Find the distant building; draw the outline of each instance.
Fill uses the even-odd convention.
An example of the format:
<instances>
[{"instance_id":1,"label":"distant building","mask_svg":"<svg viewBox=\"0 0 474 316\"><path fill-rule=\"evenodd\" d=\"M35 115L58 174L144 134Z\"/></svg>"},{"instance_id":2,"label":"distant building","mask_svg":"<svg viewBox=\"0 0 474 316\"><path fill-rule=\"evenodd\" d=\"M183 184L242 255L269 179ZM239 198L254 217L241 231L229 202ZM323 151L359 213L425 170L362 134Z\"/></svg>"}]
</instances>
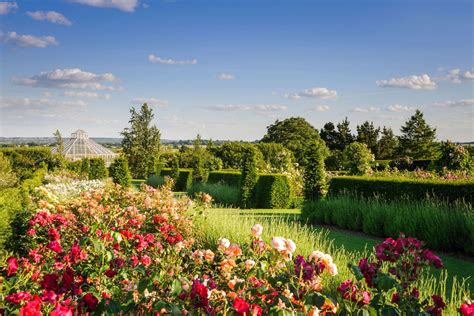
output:
<instances>
[{"instance_id":1,"label":"distant building","mask_svg":"<svg viewBox=\"0 0 474 316\"><path fill-rule=\"evenodd\" d=\"M75 161L80 160L84 158L102 158L105 162L108 167L118 155L110 150L97 143L89 138L86 132L82 130L78 130L72 134L70 139L64 142L64 147L63 154L66 159L71 161ZM53 154L58 152L58 146L52 149Z\"/></svg>"}]
</instances>

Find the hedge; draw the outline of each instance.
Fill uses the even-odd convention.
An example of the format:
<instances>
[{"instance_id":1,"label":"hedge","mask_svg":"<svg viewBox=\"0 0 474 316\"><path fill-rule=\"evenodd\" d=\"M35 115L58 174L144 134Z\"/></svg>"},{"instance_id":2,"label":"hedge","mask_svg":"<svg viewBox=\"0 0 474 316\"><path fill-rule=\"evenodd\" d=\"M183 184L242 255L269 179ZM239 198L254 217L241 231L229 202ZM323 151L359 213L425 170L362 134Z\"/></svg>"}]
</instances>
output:
<instances>
[{"instance_id":1,"label":"hedge","mask_svg":"<svg viewBox=\"0 0 474 316\"><path fill-rule=\"evenodd\" d=\"M230 186L226 184L220 183L194 183L188 191L189 196L193 196L199 192L203 192L207 193L212 196L213 202L219 205L227 207L240 207L240 196L239 187L235 186Z\"/></svg>"},{"instance_id":2,"label":"hedge","mask_svg":"<svg viewBox=\"0 0 474 316\"><path fill-rule=\"evenodd\" d=\"M181 192L186 191L190 188L192 184L193 174L192 169L179 169L178 178L174 186L174 191L179 191ZM162 168L160 172L160 176L164 177L166 176L170 177L172 172L172 168Z\"/></svg>"},{"instance_id":3,"label":"hedge","mask_svg":"<svg viewBox=\"0 0 474 316\"><path fill-rule=\"evenodd\" d=\"M207 182L211 184L218 183L227 184L225 185L234 186L239 186L241 174L240 171L211 171L208 178Z\"/></svg>"},{"instance_id":4,"label":"hedge","mask_svg":"<svg viewBox=\"0 0 474 316\"><path fill-rule=\"evenodd\" d=\"M53 169L58 166L59 163L57 158L54 157L51 152L51 148L47 147L16 147L11 148L0 148L0 151L7 157L11 159L13 171L20 177L20 181L31 177L35 170L43 167L46 165L49 169Z\"/></svg>"},{"instance_id":5,"label":"hedge","mask_svg":"<svg viewBox=\"0 0 474 316\"><path fill-rule=\"evenodd\" d=\"M357 176L337 176L330 179L329 195L333 196L349 192L358 196L368 198L379 197L388 200L398 200L402 199L417 200L423 200L428 198L432 198L452 203L458 201L462 201L474 205L474 180L458 180L454 181L434 179L384 178Z\"/></svg>"},{"instance_id":6,"label":"hedge","mask_svg":"<svg viewBox=\"0 0 474 316\"><path fill-rule=\"evenodd\" d=\"M257 208L267 208L271 209L280 208L289 208L291 204L292 200L291 187L288 177L286 175L278 174L263 174L259 176L257 183L255 187L255 203Z\"/></svg>"}]
</instances>

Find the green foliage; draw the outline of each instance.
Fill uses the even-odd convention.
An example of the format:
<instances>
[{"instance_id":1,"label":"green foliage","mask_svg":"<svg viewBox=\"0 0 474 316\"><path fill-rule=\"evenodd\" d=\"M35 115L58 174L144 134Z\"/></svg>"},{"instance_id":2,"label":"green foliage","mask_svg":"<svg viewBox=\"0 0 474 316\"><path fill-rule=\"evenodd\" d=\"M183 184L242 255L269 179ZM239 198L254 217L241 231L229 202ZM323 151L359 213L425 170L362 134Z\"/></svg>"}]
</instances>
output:
<instances>
[{"instance_id":1,"label":"green foliage","mask_svg":"<svg viewBox=\"0 0 474 316\"><path fill-rule=\"evenodd\" d=\"M257 171L257 158L257 151L254 146L245 146L242 161L241 175L240 186L240 194L241 206L244 208L250 208L254 203L254 190L257 183L258 178Z\"/></svg>"},{"instance_id":2,"label":"green foliage","mask_svg":"<svg viewBox=\"0 0 474 316\"><path fill-rule=\"evenodd\" d=\"M343 170L344 166L342 151L336 149L331 151L329 155L325 160L325 168L330 171L338 171Z\"/></svg>"},{"instance_id":3,"label":"green foliage","mask_svg":"<svg viewBox=\"0 0 474 316\"><path fill-rule=\"evenodd\" d=\"M237 186L228 185L223 183L211 183L196 183L191 186L188 190L188 195L192 196L196 193L202 192L207 193L212 196L213 200L215 203L229 207L236 207L240 206L240 196L239 187Z\"/></svg>"},{"instance_id":4,"label":"green foliage","mask_svg":"<svg viewBox=\"0 0 474 316\"><path fill-rule=\"evenodd\" d=\"M442 170L444 168L451 170L472 172L472 162L469 151L468 151L461 145L457 145L449 141L441 142L440 150L441 154L439 159L436 162L436 166L438 170Z\"/></svg>"},{"instance_id":5,"label":"green foliage","mask_svg":"<svg viewBox=\"0 0 474 316\"><path fill-rule=\"evenodd\" d=\"M78 160L74 161L67 161L66 164L66 169L73 172L77 174L79 174L81 173L82 165L82 160Z\"/></svg>"},{"instance_id":6,"label":"green foliage","mask_svg":"<svg viewBox=\"0 0 474 316\"><path fill-rule=\"evenodd\" d=\"M83 158L81 161L80 173L88 176L90 171L90 162L89 158Z\"/></svg>"},{"instance_id":7,"label":"green foliage","mask_svg":"<svg viewBox=\"0 0 474 316\"><path fill-rule=\"evenodd\" d=\"M123 152L128 161L131 172L134 178L145 178L150 174L154 172L154 167L155 157L158 157L160 146L160 131L155 125L151 125L154 115L152 110L145 102L138 113L134 107L130 110L131 116L129 123L130 123L130 127L125 128L121 133L123 137L122 144Z\"/></svg>"},{"instance_id":8,"label":"green foliage","mask_svg":"<svg viewBox=\"0 0 474 316\"><path fill-rule=\"evenodd\" d=\"M99 179L103 179L107 177L108 173L107 169L105 165L105 161L101 158L89 158L89 172L88 177L90 180Z\"/></svg>"},{"instance_id":9,"label":"green foliage","mask_svg":"<svg viewBox=\"0 0 474 316\"><path fill-rule=\"evenodd\" d=\"M332 151L337 149L338 136L338 132L333 122L327 122L320 131L320 135L321 139L325 142L327 147Z\"/></svg>"},{"instance_id":10,"label":"green foliage","mask_svg":"<svg viewBox=\"0 0 474 316\"><path fill-rule=\"evenodd\" d=\"M150 175L145 182L146 185L153 186L151 187L157 188L165 184L165 180L163 176L155 175Z\"/></svg>"},{"instance_id":11,"label":"green foliage","mask_svg":"<svg viewBox=\"0 0 474 316\"><path fill-rule=\"evenodd\" d=\"M258 177L258 181L255 187L255 207L260 208L271 209L288 208L292 201L292 197L291 186L288 178L286 175L278 174L263 174Z\"/></svg>"},{"instance_id":12,"label":"green foliage","mask_svg":"<svg viewBox=\"0 0 474 316\"><path fill-rule=\"evenodd\" d=\"M363 175L369 173L371 170L370 164L374 159L373 155L369 149L366 144L355 142L345 147L343 154L343 159L345 168L350 174L357 175Z\"/></svg>"},{"instance_id":13,"label":"green foliage","mask_svg":"<svg viewBox=\"0 0 474 316\"><path fill-rule=\"evenodd\" d=\"M207 182L211 184L215 184L220 183L230 186L234 186L239 187L240 183L241 176L241 172L239 171L211 171L209 174L208 180Z\"/></svg>"},{"instance_id":14,"label":"green foliage","mask_svg":"<svg viewBox=\"0 0 474 316\"><path fill-rule=\"evenodd\" d=\"M4 156L9 158L12 164L12 168L21 181L30 177L36 170L46 166L49 169L55 169L58 165L58 161L53 156L49 147L16 147L12 148L0 148L0 152L4 153Z\"/></svg>"},{"instance_id":15,"label":"green foliage","mask_svg":"<svg viewBox=\"0 0 474 316\"><path fill-rule=\"evenodd\" d=\"M346 117L343 121L337 124L337 134L335 148L336 149L343 151L347 145L348 145L355 141L355 137L351 132L350 127L350 123Z\"/></svg>"},{"instance_id":16,"label":"green foliage","mask_svg":"<svg viewBox=\"0 0 474 316\"><path fill-rule=\"evenodd\" d=\"M184 169L179 169L177 181L176 179L173 190L176 191L181 192L186 191L190 188L193 183L193 170L191 169L186 169L182 168ZM163 168L161 171L160 176L164 178L165 176L171 177L172 171L170 168Z\"/></svg>"},{"instance_id":17,"label":"green foliage","mask_svg":"<svg viewBox=\"0 0 474 316\"><path fill-rule=\"evenodd\" d=\"M0 250L4 250L5 243L11 234L11 230L10 223L16 213L21 211L22 207L22 198L21 194L20 189L16 188L8 188L0 190Z\"/></svg>"},{"instance_id":18,"label":"green foliage","mask_svg":"<svg viewBox=\"0 0 474 316\"><path fill-rule=\"evenodd\" d=\"M293 153L296 160L300 165L304 166L306 163L305 150L310 143L314 141L318 141L321 139L317 130L302 117L293 117L280 121L278 120L273 124L267 127L267 133L261 141L267 143L279 143L289 149Z\"/></svg>"},{"instance_id":19,"label":"green foliage","mask_svg":"<svg viewBox=\"0 0 474 316\"><path fill-rule=\"evenodd\" d=\"M365 121L362 125L358 125L357 128L357 139L356 137L357 142L366 144L372 153L377 153L377 150L378 140L380 132L380 128L379 127L375 127L373 122Z\"/></svg>"},{"instance_id":20,"label":"green foliage","mask_svg":"<svg viewBox=\"0 0 474 316\"><path fill-rule=\"evenodd\" d=\"M37 169L31 176L30 178L26 179L21 183L20 188L21 193L22 197L21 201L23 206L26 207L30 205L31 203L31 196L34 191L35 188L43 184L43 180L47 172L47 170L44 166L44 168Z\"/></svg>"},{"instance_id":21,"label":"green foliage","mask_svg":"<svg viewBox=\"0 0 474 316\"><path fill-rule=\"evenodd\" d=\"M376 160L371 163L371 165L372 169L376 171L382 171L389 170L390 168L390 166L391 160Z\"/></svg>"},{"instance_id":22,"label":"green foliage","mask_svg":"<svg viewBox=\"0 0 474 316\"><path fill-rule=\"evenodd\" d=\"M238 142L225 142L222 146L212 149L212 152L216 157L221 159L222 163L222 168L227 169L240 169L241 167L242 157L245 144Z\"/></svg>"},{"instance_id":23,"label":"green foliage","mask_svg":"<svg viewBox=\"0 0 474 316\"><path fill-rule=\"evenodd\" d=\"M305 168L303 177L304 181L304 193L305 199L311 200L314 199L318 199L325 196L327 191L326 177L325 164L325 160L330 153L322 140L317 142L312 142L307 148L305 154L307 162Z\"/></svg>"},{"instance_id":24,"label":"green foliage","mask_svg":"<svg viewBox=\"0 0 474 316\"><path fill-rule=\"evenodd\" d=\"M436 142L436 128L431 128L426 122L421 111L417 110L415 114L401 127L402 134L399 138L399 153L402 155L411 157L415 159L434 159L438 154L438 150Z\"/></svg>"},{"instance_id":25,"label":"green foliage","mask_svg":"<svg viewBox=\"0 0 474 316\"><path fill-rule=\"evenodd\" d=\"M391 159L395 157L397 146L398 148L398 140L395 136L391 128L383 127L382 134L381 132L381 137L377 145L377 149L376 153L377 159L383 159L381 160Z\"/></svg>"},{"instance_id":26,"label":"green foliage","mask_svg":"<svg viewBox=\"0 0 474 316\"><path fill-rule=\"evenodd\" d=\"M353 176L337 176L330 180L329 194L335 196L344 193L349 192L361 197L370 198L379 197L388 200L401 200L406 199L414 201L424 200L428 198L432 198L451 203L458 201L462 201L474 205L474 180L457 180L453 181L436 179L387 178L367 177Z\"/></svg>"},{"instance_id":27,"label":"green foliage","mask_svg":"<svg viewBox=\"0 0 474 316\"><path fill-rule=\"evenodd\" d=\"M256 145L262 154L263 160L265 167L263 171L269 173L280 173L294 168L294 160L293 153L281 144L275 143L260 143Z\"/></svg>"},{"instance_id":28,"label":"green foliage","mask_svg":"<svg viewBox=\"0 0 474 316\"><path fill-rule=\"evenodd\" d=\"M332 196L327 199L305 203L303 210L303 219L315 224L335 225L342 228L359 231L379 237L397 237L402 230L406 235L418 238L426 242L428 247L441 250L474 253L474 236L470 229L474 222L474 214L471 208L466 205L457 204L453 205L431 201L406 201L402 200L388 202L381 199L365 199L343 194L344 195Z\"/></svg>"},{"instance_id":29,"label":"green foliage","mask_svg":"<svg viewBox=\"0 0 474 316\"><path fill-rule=\"evenodd\" d=\"M174 156L171 163L171 171L170 176L175 182L178 178L179 174L179 157L175 156ZM161 172L161 169L160 170Z\"/></svg>"},{"instance_id":30,"label":"green foliage","mask_svg":"<svg viewBox=\"0 0 474 316\"><path fill-rule=\"evenodd\" d=\"M121 156L117 158L116 158L112 164L110 166L110 171L113 182L122 186L123 187L129 187L131 184L131 177L130 172L128 166L128 162L126 158Z\"/></svg>"},{"instance_id":31,"label":"green foliage","mask_svg":"<svg viewBox=\"0 0 474 316\"><path fill-rule=\"evenodd\" d=\"M9 159L4 156L2 152L0 152L0 189L14 186L16 184L17 180L16 174L12 171L11 163Z\"/></svg>"}]
</instances>

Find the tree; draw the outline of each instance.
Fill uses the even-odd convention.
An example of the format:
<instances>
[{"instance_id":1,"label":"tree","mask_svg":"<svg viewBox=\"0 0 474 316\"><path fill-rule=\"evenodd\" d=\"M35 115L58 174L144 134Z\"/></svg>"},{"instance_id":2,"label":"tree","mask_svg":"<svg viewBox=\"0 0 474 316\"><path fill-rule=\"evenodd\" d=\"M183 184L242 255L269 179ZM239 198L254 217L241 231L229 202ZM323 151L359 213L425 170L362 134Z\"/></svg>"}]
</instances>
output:
<instances>
[{"instance_id":1,"label":"tree","mask_svg":"<svg viewBox=\"0 0 474 316\"><path fill-rule=\"evenodd\" d=\"M258 143L257 146L262 155L264 163L264 172L273 173L282 173L291 169L294 167L294 160L293 153L288 149L281 144L275 143Z\"/></svg>"},{"instance_id":2,"label":"tree","mask_svg":"<svg viewBox=\"0 0 474 316\"><path fill-rule=\"evenodd\" d=\"M317 130L302 117L292 117L281 121L278 120L274 123L267 127L267 134L262 138L261 142L268 143L272 142L281 144L293 152L296 160L300 165L305 166L306 160L304 153L306 148L310 145L312 141L318 141L321 139Z\"/></svg>"},{"instance_id":3,"label":"tree","mask_svg":"<svg viewBox=\"0 0 474 316\"><path fill-rule=\"evenodd\" d=\"M470 154L462 145L458 145L448 141L441 143L440 150L441 154L439 159L436 161L436 165L437 169L441 171L444 167L448 170L472 172L472 163L471 159Z\"/></svg>"},{"instance_id":4,"label":"tree","mask_svg":"<svg viewBox=\"0 0 474 316\"><path fill-rule=\"evenodd\" d=\"M203 182L207 181L208 174L208 170L206 170L205 165L207 159L208 153L202 146L202 140L199 133L194 141L192 153L192 159L193 179L195 183Z\"/></svg>"},{"instance_id":5,"label":"tree","mask_svg":"<svg viewBox=\"0 0 474 316\"><path fill-rule=\"evenodd\" d=\"M342 122L337 124L337 132L336 143L335 147L340 150L343 151L347 145L348 145L355 141L355 138L350 129L350 123L346 117Z\"/></svg>"},{"instance_id":6,"label":"tree","mask_svg":"<svg viewBox=\"0 0 474 316\"><path fill-rule=\"evenodd\" d=\"M401 155L405 156L409 156L415 159L431 159L435 158L437 154L436 133L436 128L431 128L426 122L421 111L416 110L416 112L401 128L402 135L399 138L399 150Z\"/></svg>"},{"instance_id":7,"label":"tree","mask_svg":"<svg viewBox=\"0 0 474 316\"><path fill-rule=\"evenodd\" d=\"M241 165L244 148L244 144L234 141L232 142L226 142L221 146L214 149L214 154L222 160L222 167L225 169L240 169Z\"/></svg>"},{"instance_id":8,"label":"tree","mask_svg":"<svg viewBox=\"0 0 474 316\"><path fill-rule=\"evenodd\" d=\"M395 157L396 147L397 149L398 144L398 140L395 136L391 128L383 127L380 140L379 140L377 148L377 158L380 159L391 159Z\"/></svg>"},{"instance_id":9,"label":"tree","mask_svg":"<svg viewBox=\"0 0 474 316\"><path fill-rule=\"evenodd\" d=\"M123 187L129 187L131 184L131 177L130 172L128 166L128 162L126 158L121 156L121 157L116 158L112 164L110 166L110 172L114 183L121 185Z\"/></svg>"},{"instance_id":10,"label":"tree","mask_svg":"<svg viewBox=\"0 0 474 316\"><path fill-rule=\"evenodd\" d=\"M365 143L372 153L376 153L377 151L377 144L380 132L380 128L379 127L375 127L373 122L369 123L370 122L366 121L361 125L357 127L357 142L364 143Z\"/></svg>"},{"instance_id":11,"label":"tree","mask_svg":"<svg viewBox=\"0 0 474 316\"><path fill-rule=\"evenodd\" d=\"M147 103L144 103L138 112L133 106L130 111L131 117L129 121L130 127L125 128L121 133L123 137L122 144L123 152L128 161L132 175L136 178L146 178L149 174L154 172L154 166L155 158L158 156L160 147L160 131L155 125L151 125L154 115L151 108L148 107Z\"/></svg>"},{"instance_id":12,"label":"tree","mask_svg":"<svg viewBox=\"0 0 474 316\"><path fill-rule=\"evenodd\" d=\"M374 156L368 148L366 144L355 142L354 142L346 147L343 152L343 158L345 167L349 174L354 175L364 175L370 172L371 168L370 163L374 160Z\"/></svg>"},{"instance_id":13,"label":"tree","mask_svg":"<svg viewBox=\"0 0 474 316\"><path fill-rule=\"evenodd\" d=\"M258 180L257 167L257 151L255 146L250 145L244 147L243 155L242 160L241 177L240 186L240 198L241 204L243 208L250 208L254 203L254 190Z\"/></svg>"},{"instance_id":14,"label":"tree","mask_svg":"<svg viewBox=\"0 0 474 316\"><path fill-rule=\"evenodd\" d=\"M331 122L327 122L323 127L320 132L320 137L325 141L326 145L330 150L334 150L338 148L337 143L338 145L338 132L336 129L335 125Z\"/></svg>"},{"instance_id":15,"label":"tree","mask_svg":"<svg viewBox=\"0 0 474 316\"><path fill-rule=\"evenodd\" d=\"M319 199L325 196L327 192L327 187L325 165L325 160L329 154L329 150L322 141L313 141L307 148L305 154L307 162L305 167L303 179L304 179L304 189L303 187L304 195L306 200L312 200Z\"/></svg>"},{"instance_id":16,"label":"tree","mask_svg":"<svg viewBox=\"0 0 474 316\"><path fill-rule=\"evenodd\" d=\"M64 144L62 136L59 130L56 130L53 135L54 135L56 141L57 151L57 152L60 157L64 157L63 153L64 151Z\"/></svg>"}]
</instances>

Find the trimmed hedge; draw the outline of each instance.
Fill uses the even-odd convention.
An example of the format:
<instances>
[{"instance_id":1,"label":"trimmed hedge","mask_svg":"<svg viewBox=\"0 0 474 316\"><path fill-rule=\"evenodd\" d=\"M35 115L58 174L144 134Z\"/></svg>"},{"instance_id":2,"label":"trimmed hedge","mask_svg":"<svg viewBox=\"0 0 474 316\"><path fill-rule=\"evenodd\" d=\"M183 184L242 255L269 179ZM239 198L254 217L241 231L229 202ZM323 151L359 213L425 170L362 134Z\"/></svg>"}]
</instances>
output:
<instances>
[{"instance_id":1,"label":"trimmed hedge","mask_svg":"<svg viewBox=\"0 0 474 316\"><path fill-rule=\"evenodd\" d=\"M225 184L219 183L197 183L192 185L188 191L189 196L194 196L194 194L200 192L204 192L212 196L214 202L220 205L228 207L240 207L240 194L239 187L235 186L230 186Z\"/></svg>"},{"instance_id":2,"label":"trimmed hedge","mask_svg":"<svg viewBox=\"0 0 474 316\"><path fill-rule=\"evenodd\" d=\"M193 178L193 173L192 169L179 169L178 178L174 186L174 191L186 191L191 187ZM172 169L170 168L162 168L160 172L160 176L163 177L167 176L171 177L172 173Z\"/></svg>"},{"instance_id":3,"label":"trimmed hedge","mask_svg":"<svg viewBox=\"0 0 474 316\"><path fill-rule=\"evenodd\" d=\"M348 192L358 196L368 198L379 197L388 200L398 200L402 199L417 200L423 200L428 198L432 198L452 203L458 201L462 201L474 205L474 180L459 180L453 181L433 179L383 178L356 176L337 176L330 179L329 195L333 196Z\"/></svg>"},{"instance_id":4,"label":"trimmed hedge","mask_svg":"<svg viewBox=\"0 0 474 316\"><path fill-rule=\"evenodd\" d=\"M266 208L270 209L289 208L291 204L292 200L291 187L288 177L286 175L278 174L263 174L259 176L257 183L255 187L255 203L257 208Z\"/></svg>"},{"instance_id":5,"label":"trimmed hedge","mask_svg":"<svg viewBox=\"0 0 474 316\"><path fill-rule=\"evenodd\" d=\"M240 184L241 171L211 171L208 178L207 182L211 184L218 183L227 184L225 185L234 186L239 186Z\"/></svg>"}]
</instances>

